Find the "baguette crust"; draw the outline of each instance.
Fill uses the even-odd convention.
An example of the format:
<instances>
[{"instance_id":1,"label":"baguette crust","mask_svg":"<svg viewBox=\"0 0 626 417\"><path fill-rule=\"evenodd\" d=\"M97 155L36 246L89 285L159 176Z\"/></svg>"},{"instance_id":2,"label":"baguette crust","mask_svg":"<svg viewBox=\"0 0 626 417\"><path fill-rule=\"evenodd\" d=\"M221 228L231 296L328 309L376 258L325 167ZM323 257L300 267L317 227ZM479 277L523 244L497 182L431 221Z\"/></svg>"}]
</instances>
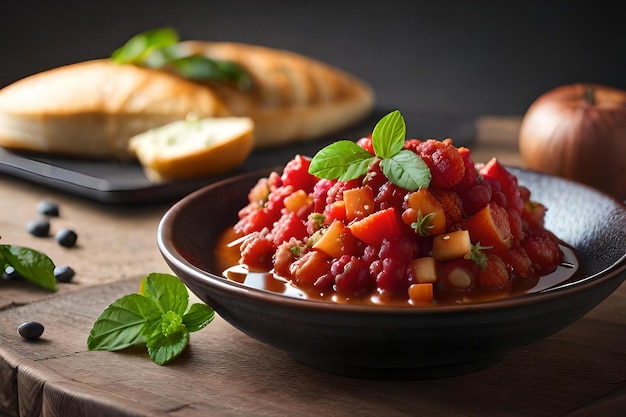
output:
<instances>
[{"instance_id":1,"label":"baguette crust","mask_svg":"<svg viewBox=\"0 0 626 417\"><path fill-rule=\"evenodd\" d=\"M208 88L200 88L197 84L165 72L131 65L117 65L107 58L73 64L46 71L20 80L4 88L0 93L0 147L86 158L109 158L126 159L135 157L128 149L129 138L144 131L177 120L185 119L190 114L200 117L218 117L230 115L221 100Z\"/></svg>"},{"instance_id":2,"label":"baguette crust","mask_svg":"<svg viewBox=\"0 0 626 417\"><path fill-rule=\"evenodd\" d=\"M350 74L311 58L292 52L260 46L237 43L221 42L185 41L180 43L181 50L186 54L201 54L211 58L235 62L244 68L252 77L252 88L244 92L229 84L212 82L206 82L224 102L234 116L246 116L252 118L255 124L255 146L260 147L269 147L293 141L317 138L356 123L364 118L373 110L374 94L370 86Z\"/></svg>"}]
</instances>

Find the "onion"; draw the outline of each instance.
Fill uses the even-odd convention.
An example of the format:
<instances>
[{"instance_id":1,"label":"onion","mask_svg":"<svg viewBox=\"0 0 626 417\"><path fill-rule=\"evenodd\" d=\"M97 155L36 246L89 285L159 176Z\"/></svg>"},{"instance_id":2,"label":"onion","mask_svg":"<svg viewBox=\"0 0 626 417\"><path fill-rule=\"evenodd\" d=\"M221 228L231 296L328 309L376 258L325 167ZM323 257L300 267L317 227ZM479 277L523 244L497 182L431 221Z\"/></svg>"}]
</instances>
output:
<instances>
[{"instance_id":1,"label":"onion","mask_svg":"<svg viewBox=\"0 0 626 417\"><path fill-rule=\"evenodd\" d=\"M626 199L626 91L602 85L577 83L558 87L543 94L532 103L523 117L519 135L519 147L522 160L528 169L562 177L588 185L612 195L622 200Z\"/></svg>"}]
</instances>

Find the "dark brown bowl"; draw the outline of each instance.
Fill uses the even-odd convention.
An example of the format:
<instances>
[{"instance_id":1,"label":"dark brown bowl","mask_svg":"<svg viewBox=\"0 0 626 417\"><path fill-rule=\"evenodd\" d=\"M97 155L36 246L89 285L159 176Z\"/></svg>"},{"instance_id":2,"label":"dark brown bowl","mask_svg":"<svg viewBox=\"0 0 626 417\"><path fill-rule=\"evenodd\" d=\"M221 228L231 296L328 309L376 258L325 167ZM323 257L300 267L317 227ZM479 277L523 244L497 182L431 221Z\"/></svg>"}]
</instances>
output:
<instances>
[{"instance_id":1,"label":"dark brown bowl","mask_svg":"<svg viewBox=\"0 0 626 417\"><path fill-rule=\"evenodd\" d=\"M482 303L418 308L345 305L299 299L246 286L223 278L216 266L214 248L219 235L236 222L238 210L246 204L248 191L260 177L267 176L269 171L248 174L208 186L182 199L165 214L158 228L158 246L166 262L187 287L232 325L253 338L284 351L297 361L328 372L354 377L396 379L445 377L479 370L498 361L511 350L549 336L569 325L591 310L619 287L626 277L626 207L623 203L587 187L555 177L511 168L521 182L532 191L534 199L547 204L546 226L575 249L580 263L580 273L561 284L536 292Z\"/></svg>"}]
</instances>

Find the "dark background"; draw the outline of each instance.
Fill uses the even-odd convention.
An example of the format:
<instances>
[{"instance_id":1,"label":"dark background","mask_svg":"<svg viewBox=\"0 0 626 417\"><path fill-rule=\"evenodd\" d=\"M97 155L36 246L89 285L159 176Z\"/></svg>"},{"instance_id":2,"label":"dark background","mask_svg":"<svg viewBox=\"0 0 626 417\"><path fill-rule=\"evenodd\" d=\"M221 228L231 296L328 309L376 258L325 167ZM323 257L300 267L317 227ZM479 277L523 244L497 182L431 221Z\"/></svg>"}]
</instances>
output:
<instances>
[{"instance_id":1,"label":"dark background","mask_svg":"<svg viewBox=\"0 0 626 417\"><path fill-rule=\"evenodd\" d=\"M398 108L408 112L424 112L441 117L478 114L521 115L540 94L559 85L582 81L592 81L626 89L626 23L618 9L600 2L540 1L409 1L405 0L351 1L253 1L249 0L191 1L125 1L8 1L0 14L0 44L2 48L0 87L39 71L74 62L107 56L136 33L163 26L172 26L186 39L246 42L295 51L321 60L355 74L372 85L377 93L377 107L384 109Z\"/></svg>"}]
</instances>

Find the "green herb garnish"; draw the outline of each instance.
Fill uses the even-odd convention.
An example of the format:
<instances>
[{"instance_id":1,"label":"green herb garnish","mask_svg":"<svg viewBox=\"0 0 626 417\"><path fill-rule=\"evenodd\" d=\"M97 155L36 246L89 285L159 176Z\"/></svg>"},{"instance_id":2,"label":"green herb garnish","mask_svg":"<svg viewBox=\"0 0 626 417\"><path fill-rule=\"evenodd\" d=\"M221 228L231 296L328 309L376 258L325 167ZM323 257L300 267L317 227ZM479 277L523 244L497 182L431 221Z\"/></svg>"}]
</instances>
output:
<instances>
[{"instance_id":1,"label":"green herb garnish","mask_svg":"<svg viewBox=\"0 0 626 417\"><path fill-rule=\"evenodd\" d=\"M55 264L49 257L44 254L33 249L12 245L0 244L0 265L4 269L8 266L13 267L22 277L35 284L49 291L56 291L56 279L54 275Z\"/></svg>"},{"instance_id":2,"label":"green herb garnish","mask_svg":"<svg viewBox=\"0 0 626 417\"><path fill-rule=\"evenodd\" d=\"M309 169L309 173L320 178L346 181L364 176L373 162L380 159L380 165L383 173L391 182L400 187L412 191L428 187L431 179L431 174L427 165L417 154L403 148L406 132L405 120L399 111L395 110L382 118L376 125L372 134L372 143L375 155L373 155L351 140L342 140L333 143L323 148L313 157Z\"/></svg>"},{"instance_id":3,"label":"green herb garnish","mask_svg":"<svg viewBox=\"0 0 626 417\"><path fill-rule=\"evenodd\" d=\"M251 87L251 78L248 72L236 63L230 61L216 60L200 54L185 55L179 45L179 35L173 28L165 27L144 32L134 36L121 47L113 52L110 59L119 64L134 64L154 68L171 67L182 76L192 80L208 80L235 83L239 89L244 90Z\"/></svg>"},{"instance_id":4,"label":"green herb garnish","mask_svg":"<svg viewBox=\"0 0 626 417\"><path fill-rule=\"evenodd\" d=\"M90 351L97 350L118 351L136 344L145 343L150 357L156 364L165 365L179 355L189 343L189 334L207 326L214 318L214 310L206 304L193 304L188 308L189 294L183 283L176 277L169 274L153 273L143 278L138 294L130 294L120 298L107 307L94 324L87 341L87 346Z\"/></svg>"},{"instance_id":5,"label":"green herb garnish","mask_svg":"<svg viewBox=\"0 0 626 417\"><path fill-rule=\"evenodd\" d=\"M466 259L470 259L482 269L484 270L486 268L487 260L487 254L483 251L488 250L493 248L493 246L482 246L479 241L475 244L472 244L470 252L463 257Z\"/></svg>"}]
</instances>

